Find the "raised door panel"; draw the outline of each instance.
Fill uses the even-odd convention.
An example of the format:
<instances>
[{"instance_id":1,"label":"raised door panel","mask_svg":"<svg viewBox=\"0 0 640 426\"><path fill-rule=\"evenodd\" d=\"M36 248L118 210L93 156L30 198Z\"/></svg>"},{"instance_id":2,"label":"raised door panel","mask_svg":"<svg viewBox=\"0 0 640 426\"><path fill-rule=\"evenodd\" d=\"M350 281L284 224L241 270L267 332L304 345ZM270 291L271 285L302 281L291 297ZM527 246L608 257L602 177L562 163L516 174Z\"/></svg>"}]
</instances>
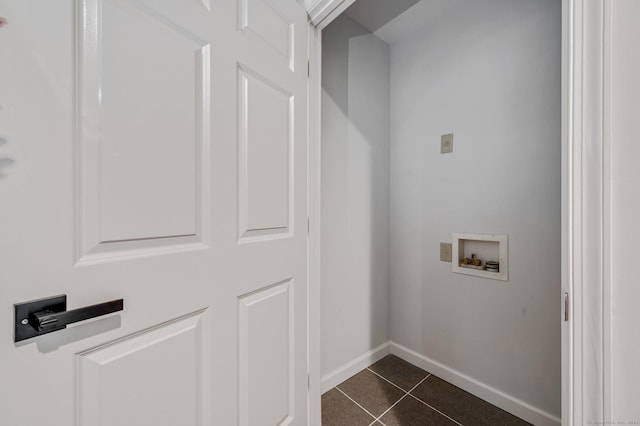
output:
<instances>
[{"instance_id":1,"label":"raised door panel","mask_svg":"<svg viewBox=\"0 0 640 426\"><path fill-rule=\"evenodd\" d=\"M287 280L239 298L239 374L240 416L239 421L241 426L277 425L288 424L293 420L294 412L294 342L293 325L294 311L293 280Z\"/></svg>"},{"instance_id":2,"label":"raised door panel","mask_svg":"<svg viewBox=\"0 0 640 426\"><path fill-rule=\"evenodd\" d=\"M85 352L78 355L78 402L79 424L83 426L154 426L197 426L202 424L202 392L205 385L203 362L210 362L210 356L204 348L203 335L203 313L198 313Z\"/></svg>"},{"instance_id":3,"label":"raised door panel","mask_svg":"<svg viewBox=\"0 0 640 426\"><path fill-rule=\"evenodd\" d=\"M254 237L261 239L288 236L291 230L292 200L293 122L294 97L273 83L240 66L239 71L239 125L239 232L241 240L250 240Z\"/></svg>"},{"instance_id":4,"label":"raised door panel","mask_svg":"<svg viewBox=\"0 0 640 426\"><path fill-rule=\"evenodd\" d=\"M164 16L145 6L116 0L112 1L86 0L79 26L78 84L77 115L78 127L77 159L79 199L78 205L79 257L143 249L156 249L170 245L203 242L203 204L208 195L205 191L206 154L209 138L209 44Z\"/></svg>"},{"instance_id":5,"label":"raised door panel","mask_svg":"<svg viewBox=\"0 0 640 426\"><path fill-rule=\"evenodd\" d=\"M251 32L255 35L281 58L285 61L292 71L294 68L294 42L295 38L293 21L285 14L284 9L278 6L279 1L273 0L238 0L239 8L238 12L240 29Z\"/></svg>"}]
</instances>

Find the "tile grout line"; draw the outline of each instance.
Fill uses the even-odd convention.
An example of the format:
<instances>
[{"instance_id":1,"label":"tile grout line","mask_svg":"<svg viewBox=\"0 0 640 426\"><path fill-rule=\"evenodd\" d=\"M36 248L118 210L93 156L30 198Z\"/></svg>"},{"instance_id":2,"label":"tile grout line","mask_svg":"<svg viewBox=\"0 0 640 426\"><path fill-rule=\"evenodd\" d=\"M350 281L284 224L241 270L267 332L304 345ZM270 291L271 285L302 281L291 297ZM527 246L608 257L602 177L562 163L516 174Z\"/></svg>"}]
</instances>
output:
<instances>
[{"instance_id":1,"label":"tile grout line","mask_svg":"<svg viewBox=\"0 0 640 426\"><path fill-rule=\"evenodd\" d=\"M406 391L395 384L381 375L377 373L369 368L366 369L404 392L405 394L397 401L377 418L373 422L378 421L384 424L380 419L388 412L399 403L408 396L410 396L414 399L431 409L435 411L439 414L445 417L458 425L463 426L463 425L454 419L411 394L412 391L414 390L430 377L433 374L428 373L426 377L421 380L408 391Z\"/></svg>"},{"instance_id":2,"label":"tile grout line","mask_svg":"<svg viewBox=\"0 0 640 426\"><path fill-rule=\"evenodd\" d=\"M383 416L404 399L411 394L409 394L409 393L421 384L429 377L432 375L429 372L425 378L424 378L408 391L405 391L397 386L395 386L404 391L406 393L397 401L386 410L377 418L375 419L384 425L384 423L380 420ZM380 376L381 377L384 379L384 377ZM374 372L374 374L378 374L376 373Z\"/></svg>"},{"instance_id":3,"label":"tile grout line","mask_svg":"<svg viewBox=\"0 0 640 426\"><path fill-rule=\"evenodd\" d=\"M449 416L413 395L410 393L413 391L431 376L433 375L430 373L416 384L410 390L406 391L380 374L367 367L366 370L367 370L400 390L405 394L381 414L376 417L337 386L334 387L337 390L373 418L373 421L368 425L370 426L374 425L378 422L385 426L386 426L380 419L409 395L415 400L424 405L458 425L463 426L462 424Z\"/></svg>"},{"instance_id":4,"label":"tile grout line","mask_svg":"<svg viewBox=\"0 0 640 426\"><path fill-rule=\"evenodd\" d=\"M362 371L366 370L388 383L402 392L402 396L388 408L378 416L374 415L368 410L351 397L337 385L333 387L373 419L367 426L374 426L379 423L383 426L387 426L381 419L405 399L408 395L414 400L434 411L459 426L464 426L463 424L441 411L411 393L428 379L433 374L426 372L427 375L407 391L406 391L398 385L377 372L373 370L369 366L362 370Z\"/></svg>"},{"instance_id":5,"label":"tile grout line","mask_svg":"<svg viewBox=\"0 0 640 426\"><path fill-rule=\"evenodd\" d=\"M378 420L374 419L374 421L370 424L367 426L375 426L376 423L379 423L383 425L383 426L387 426L385 424Z\"/></svg>"},{"instance_id":6,"label":"tile grout line","mask_svg":"<svg viewBox=\"0 0 640 426\"><path fill-rule=\"evenodd\" d=\"M382 417L386 414L394 407L398 404L410 394L406 393L400 398L400 399L393 404L386 410L377 418L374 420L379 422L384 425L385 425L381 420Z\"/></svg>"},{"instance_id":7,"label":"tile grout line","mask_svg":"<svg viewBox=\"0 0 640 426\"><path fill-rule=\"evenodd\" d=\"M423 401L418 398L412 394L410 393L413 391L421 384L429 378L433 374L429 373L428 373L427 377L426 377L407 392L407 396L408 395L415 399L419 402L423 404L442 415L443 416L449 419L455 423L461 426L463 426L463 425L455 420L444 413L440 411Z\"/></svg>"},{"instance_id":8,"label":"tile grout line","mask_svg":"<svg viewBox=\"0 0 640 426\"><path fill-rule=\"evenodd\" d=\"M376 416L375 416L361 405L353 399L343 391L336 386L335 389L336 389L351 401L363 410L374 419L373 422L375 423L376 419L377 420Z\"/></svg>"},{"instance_id":9,"label":"tile grout line","mask_svg":"<svg viewBox=\"0 0 640 426\"><path fill-rule=\"evenodd\" d=\"M427 403L423 401L417 397L411 394L408 395L410 396L419 402L433 410L452 421L458 425L463 426L463 425L454 419Z\"/></svg>"},{"instance_id":10,"label":"tile grout line","mask_svg":"<svg viewBox=\"0 0 640 426\"><path fill-rule=\"evenodd\" d=\"M408 391L407 390L407 394L408 394L414 390L421 384L425 381L430 377L433 375L430 373L428 373L427 376L414 386Z\"/></svg>"},{"instance_id":11,"label":"tile grout line","mask_svg":"<svg viewBox=\"0 0 640 426\"><path fill-rule=\"evenodd\" d=\"M407 393L411 391L412 389L408 391L405 390L389 380L383 376L368 368L366 369L371 372L377 376L381 378L392 385L401 390L402 392ZM430 374L429 372L427 376L419 382L418 385L423 381L427 379Z\"/></svg>"}]
</instances>

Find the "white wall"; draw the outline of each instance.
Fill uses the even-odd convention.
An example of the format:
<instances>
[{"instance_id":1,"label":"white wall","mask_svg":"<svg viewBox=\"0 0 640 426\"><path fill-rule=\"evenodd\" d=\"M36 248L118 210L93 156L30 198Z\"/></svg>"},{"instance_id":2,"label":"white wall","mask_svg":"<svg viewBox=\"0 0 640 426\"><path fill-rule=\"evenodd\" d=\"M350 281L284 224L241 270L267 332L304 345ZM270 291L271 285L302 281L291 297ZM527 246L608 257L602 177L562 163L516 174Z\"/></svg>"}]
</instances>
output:
<instances>
[{"instance_id":1,"label":"white wall","mask_svg":"<svg viewBox=\"0 0 640 426\"><path fill-rule=\"evenodd\" d=\"M560 0L450 0L430 25L391 45L391 237L390 330L391 340L559 418L561 398L560 319L561 134L560 130L561 4ZM452 232L509 234L509 283L451 273L451 264L439 261L439 242L450 241ZM440 134L454 132L454 153L440 155Z\"/></svg>"},{"instance_id":2,"label":"white wall","mask_svg":"<svg viewBox=\"0 0 640 426\"><path fill-rule=\"evenodd\" d=\"M611 403L611 417L604 420L627 423L640 421L640 406L637 399L640 394L640 364L637 359L640 348L640 334L638 330L640 322L640 288L637 271L638 257L637 249L640 238L640 227L637 222L640 217L640 146L638 139L640 124L638 117L640 93L640 48L638 42L640 35L638 20L640 16L640 3L636 0L617 0L612 3L612 42L611 91L604 94L611 96L611 125L610 130L612 183L611 187L612 255L612 272L611 276L612 302L611 347L607 348L613 356L604 360L611 364L611 392L607 397Z\"/></svg>"},{"instance_id":3,"label":"white wall","mask_svg":"<svg viewBox=\"0 0 640 426\"><path fill-rule=\"evenodd\" d=\"M389 215L389 46L344 14L323 31L322 102L322 219L321 360L322 375L326 375L373 348L388 341L388 310L389 258L388 247Z\"/></svg>"}]
</instances>

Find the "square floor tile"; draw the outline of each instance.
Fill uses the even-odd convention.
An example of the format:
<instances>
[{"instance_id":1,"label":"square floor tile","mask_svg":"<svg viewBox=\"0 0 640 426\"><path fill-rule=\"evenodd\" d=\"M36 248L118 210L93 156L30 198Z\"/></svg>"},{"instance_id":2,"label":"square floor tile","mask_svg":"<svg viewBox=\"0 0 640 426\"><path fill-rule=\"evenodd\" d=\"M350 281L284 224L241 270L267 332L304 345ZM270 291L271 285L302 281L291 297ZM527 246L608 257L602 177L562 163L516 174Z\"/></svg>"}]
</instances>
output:
<instances>
[{"instance_id":1,"label":"square floor tile","mask_svg":"<svg viewBox=\"0 0 640 426\"><path fill-rule=\"evenodd\" d=\"M425 371L405 361L394 355L388 355L368 368L387 379L406 391L408 391L416 385L429 374Z\"/></svg>"},{"instance_id":2,"label":"square floor tile","mask_svg":"<svg viewBox=\"0 0 640 426\"><path fill-rule=\"evenodd\" d=\"M516 426L530 424L477 397L437 377L432 375L410 393L414 396L455 420L465 425L487 425Z\"/></svg>"},{"instance_id":3,"label":"square floor tile","mask_svg":"<svg viewBox=\"0 0 640 426\"><path fill-rule=\"evenodd\" d=\"M322 426L369 426L375 419L359 407L352 401L339 391L334 388L322 395L321 406Z\"/></svg>"},{"instance_id":4,"label":"square floor tile","mask_svg":"<svg viewBox=\"0 0 640 426\"><path fill-rule=\"evenodd\" d=\"M411 396L408 396L403 399L380 419L386 426L416 426L420 425L445 426L454 426L457 424Z\"/></svg>"},{"instance_id":5,"label":"square floor tile","mask_svg":"<svg viewBox=\"0 0 640 426\"><path fill-rule=\"evenodd\" d=\"M372 414L377 417L385 411L401 398L405 393L400 389L368 370L365 369L336 387L342 391Z\"/></svg>"}]
</instances>

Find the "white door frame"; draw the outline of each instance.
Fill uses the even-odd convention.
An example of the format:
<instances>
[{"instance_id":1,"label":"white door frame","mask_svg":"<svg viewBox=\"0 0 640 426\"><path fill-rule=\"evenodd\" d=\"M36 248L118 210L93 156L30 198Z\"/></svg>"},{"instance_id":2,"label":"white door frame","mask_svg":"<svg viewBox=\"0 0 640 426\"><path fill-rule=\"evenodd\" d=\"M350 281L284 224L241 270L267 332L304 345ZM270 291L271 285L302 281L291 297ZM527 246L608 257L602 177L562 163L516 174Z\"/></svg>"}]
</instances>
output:
<instances>
[{"instance_id":1,"label":"white door frame","mask_svg":"<svg viewBox=\"0 0 640 426\"><path fill-rule=\"evenodd\" d=\"M610 182L610 141L605 132L608 126L608 103L605 98L609 82L608 49L610 27L609 23L611 0L562 0L562 288L558 298L559 314L562 330L562 425L581 425L589 422L603 422L610 417L609 385L610 379L609 333L610 325L610 204L609 190ZM321 62L322 30L356 0L320 0L309 9L310 29L309 211L310 216L309 251L310 424L320 424L320 284L321 133ZM564 321L564 292L569 296L569 321Z\"/></svg>"}]
</instances>

